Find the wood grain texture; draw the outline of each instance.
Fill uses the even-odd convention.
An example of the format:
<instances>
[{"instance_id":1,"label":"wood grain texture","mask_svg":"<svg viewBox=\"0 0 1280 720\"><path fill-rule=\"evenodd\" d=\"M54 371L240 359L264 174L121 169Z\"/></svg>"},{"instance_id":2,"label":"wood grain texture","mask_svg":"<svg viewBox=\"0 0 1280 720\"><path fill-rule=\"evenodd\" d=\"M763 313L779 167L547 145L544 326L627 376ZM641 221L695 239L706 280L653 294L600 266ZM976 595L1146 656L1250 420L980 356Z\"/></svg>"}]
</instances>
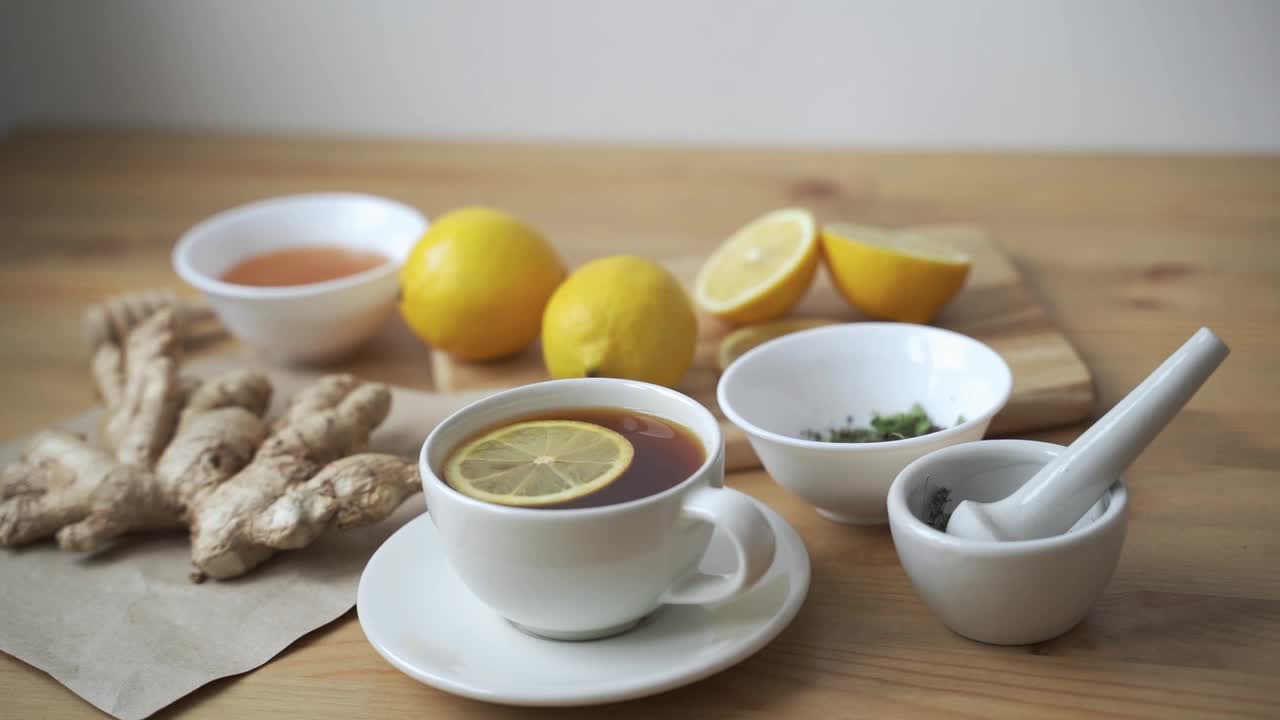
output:
<instances>
[{"instance_id":1,"label":"wood grain texture","mask_svg":"<svg viewBox=\"0 0 1280 720\"><path fill-rule=\"evenodd\" d=\"M1042 304L1027 287L1017 269L981 228L956 225L918 227L918 232L970 253L974 265L963 292L941 312L935 324L982 340L1002 355L1012 370L1014 385L1008 404L993 420L989 434L1002 435L1065 426L1086 418L1093 409L1095 398L1091 374L1067 339L1052 322ZM432 353L432 367L437 389L445 391L509 387L548 379L538 343L510 359L484 363L466 363L439 352ZM699 312L697 349L694 362L679 388L720 415L716 399L718 344L732 327ZM843 301L824 267L792 315L851 322L868 319ZM744 470L761 467L744 433L720 416L729 470ZM691 288L704 257L682 257L663 262L686 287Z\"/></svg>"},{"instance_id":2,"label":"wood grain texture","mask_svg":"<svg viewBox=\"0 0 1280 720\"><path fill-rule=\"evenodd\" d=\"M773 505L803 536L813 560L812 592L793 625L767 648L735 668L671 693L603 708L531 711L462 700L417 684L385 663L366 645L353 612L252 673L214 683L161 714L165 717L223 717L640 718L780 717L1155 718L1274 718L1280 715L1280 530L1280 372L1280 158L946 154L490 146L136 134L29 133L0 140L0 435L17 436L79 411L92 401L78 321L82 306L117 291L181 284L169 269L168 253L180 232L212 212L264 196L312 190L356 189L396 197L432 215L477 201L508 209L544 229L573 261L639 249L656 258L703 253L747 218L782 205L807 204L821 215L889 225L967 222L987 228L1094 374L1099 412L1109 407L1202 323L1212 326L1233 348L1233 355L1138 461L1130 473L1132 518L1120 565L1102 600L1081 626L1046 644L1020 648L991 648L951 635L924 606L900 568L887 531L833 526L758 472L733 474L729 483ZM6 656L0 659L0 717L85 718L102 715L38 671ZM400 385L431 389L429 354L396 322L343 368ZM1024 436L1069 443L1080 426Z\"/></svg>"}]
</instances>

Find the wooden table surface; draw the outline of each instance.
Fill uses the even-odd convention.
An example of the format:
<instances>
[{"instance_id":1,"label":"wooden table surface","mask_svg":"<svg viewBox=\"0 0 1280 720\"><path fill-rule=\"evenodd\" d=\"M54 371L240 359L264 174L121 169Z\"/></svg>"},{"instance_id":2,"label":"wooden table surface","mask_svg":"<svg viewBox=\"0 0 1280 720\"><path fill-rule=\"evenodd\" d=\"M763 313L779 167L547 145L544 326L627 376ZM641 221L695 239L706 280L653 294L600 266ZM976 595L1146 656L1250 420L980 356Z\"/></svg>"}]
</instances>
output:
<instances>
[{"instance_id":1,"label":"wooden table surface","mask_svg":"<svg viewBox=\"0 0 1280 720\"><path fill-rule=\"evenodd\" d=\"M775 506L802 534L814 562L811 594L792 626L769 646L738 666L680 690L603 709L537 711L488 705L434 691L393 670L366 644L353 613L301 640L262 669L208 686L161 714L200 717L600 717L1065 717L1091 714L1121 717L1280 717L1280 308L1280 158L949 154L479 146L136 134L26 133L0 140L0 369L3 379L0 437L22 435L83 409L93 400L77 322L82 306L112 291L181 284L169 267L169 250L182 230L215 211L265 196L319 190L360 190L402 199L432 216L470 202L504 207L543 229L570 258L626 252L662 256L709 248L744 221L773 207L804 203L822 216L883 224L974 222L984 225L1015 260L1096 375L1102 410L1111 405L1202 323L1213 327L1233 348L1233 355L1130 471L1132 516L1121 563L1102 600L1080 627L1036 647L990 648L945 630L917 596L898 564L887 529L845 527L826 522L759 472L732 476L729 483ZM0 663L0 717L93 717L101 714L39 671L5 655ZM429 389L428 352L394 326L349 365L369 377ZM1077 427L1032 436L1065 444L1081 430Z\"/></svg>"}]
</instances>

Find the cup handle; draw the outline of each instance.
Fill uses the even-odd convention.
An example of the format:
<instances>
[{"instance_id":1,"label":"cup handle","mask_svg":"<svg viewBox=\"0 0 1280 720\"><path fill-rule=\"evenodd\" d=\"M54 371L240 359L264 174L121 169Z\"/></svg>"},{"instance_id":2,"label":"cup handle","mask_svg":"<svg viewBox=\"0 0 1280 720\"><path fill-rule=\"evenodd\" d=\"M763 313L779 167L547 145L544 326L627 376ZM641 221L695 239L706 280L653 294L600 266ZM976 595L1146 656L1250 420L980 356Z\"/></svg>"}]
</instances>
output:
<instances>
[{"instance_id":1,"label":"cup handle","mask_svg":"<svg viewBox=\"0 0 1280 720\"><path fill-rule=\"evenodd\" d=\"M684 498L681 511L683 517L708 522L722 529L728 537L734 549L737 561L737 569L726 575L709 574L695 571L678 580L661 598L661 602L668 604L709 604L727 600L748 590L763 577L773 562L775 550L775 537L772 526L749 496L732 489L708 487L704 486L692 491Z\"/></svg>"}]
</instances>

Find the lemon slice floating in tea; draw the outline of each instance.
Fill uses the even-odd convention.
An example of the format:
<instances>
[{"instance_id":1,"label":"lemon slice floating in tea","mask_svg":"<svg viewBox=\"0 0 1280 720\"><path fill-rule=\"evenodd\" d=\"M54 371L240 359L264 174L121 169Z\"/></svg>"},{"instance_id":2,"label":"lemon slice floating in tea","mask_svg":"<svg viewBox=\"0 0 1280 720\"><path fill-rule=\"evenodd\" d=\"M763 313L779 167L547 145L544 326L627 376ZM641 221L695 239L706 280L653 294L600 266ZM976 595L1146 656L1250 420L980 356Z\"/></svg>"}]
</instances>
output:
<instances>
[{"instance_id":1,"label":"lemon slice floating in tea","mask_svg":"<svg viewBox=\"0 0 1280 720\"><path fill-rule=\"evenodd\" d=\"M557 504L586 496L612 483L629 467L634 456L633 446L623 435L602 426L580 421L537 420L516 423L496 429L468 443L455 452L445 467L445 482L470 497L496 504L533 507Z\"/></svg>"}]
</instances>

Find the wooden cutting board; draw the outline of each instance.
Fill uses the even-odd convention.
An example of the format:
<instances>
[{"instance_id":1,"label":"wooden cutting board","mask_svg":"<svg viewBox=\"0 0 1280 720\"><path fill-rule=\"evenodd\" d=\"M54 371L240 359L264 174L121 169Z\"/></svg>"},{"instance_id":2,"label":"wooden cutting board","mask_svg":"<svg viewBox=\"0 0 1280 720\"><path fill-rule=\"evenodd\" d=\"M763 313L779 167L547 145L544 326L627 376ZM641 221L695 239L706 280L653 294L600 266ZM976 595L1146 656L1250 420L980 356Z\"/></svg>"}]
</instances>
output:
<instances>
[{"instance_id":1,"label":"wooden cutting board","mask_svg":"<svg viewBox=\"0 0 1280 720\"><path fill-rule=\"evenodd\" d=\"M934 226L917 229L970 252L975 261L965 289L936 319L936 325L980 339L1001 354L1012 370L1015 385L1007 407L995 417L988 434L1005 435L1066 425L1085 419L1093 409L1095 397L1091 373L1020 276L1015 266L982 229L968 226ZM496 362L472 364L456 361L443 353L432 353L432 368L437 389L442 392L511 387L548 379L537 344L517 356ZM679 388L716 412L715 389L719 374L715 365L716 345L731 328L713 318L700 316L696 361ZM810 292L792 314L852 321L867 319L844 303L823 268ZM760 466L741 431L723 420L728 466L735 470ZM689 288L704 258L677 258L663 263Z\"/></svg>"}]
</instances>

